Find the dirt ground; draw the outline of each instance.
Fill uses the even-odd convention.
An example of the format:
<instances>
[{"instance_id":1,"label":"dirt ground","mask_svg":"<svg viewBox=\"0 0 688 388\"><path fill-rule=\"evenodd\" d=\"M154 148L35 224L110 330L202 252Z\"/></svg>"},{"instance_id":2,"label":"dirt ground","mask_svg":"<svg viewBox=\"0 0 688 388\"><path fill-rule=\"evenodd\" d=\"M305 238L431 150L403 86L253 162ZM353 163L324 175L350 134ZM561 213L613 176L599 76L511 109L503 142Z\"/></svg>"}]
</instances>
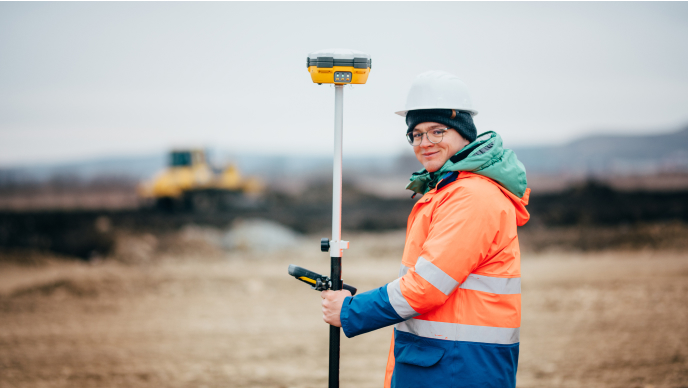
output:
<instances>
[{"instance_id":1,"label":"dirt ground","mask_svg":"<svg viewBox=\"0 0 688 388\"><path fill-rule=\"evenodd\" d=\"M13 264L13 256L0 260L0 387L326 387L327 375L328 328L321 319L319 294L286 274L291 262L319 272L328 272L328 255L319 252L317 236L303 247L273 253L225 252L204 249L168 253L140 263L128 264L111 260L92 264L32 257L29 264ZM688 253L656 252L611 252L603 253L523 253L523 312L518 387L688 387ZM366 290L393 280L398 270L404 232L344 235L353 242L343 261L345 281ZM342 339L341 387L381 387L392 331L391 327L351 339Z\"/></svg>"}]
</instances>

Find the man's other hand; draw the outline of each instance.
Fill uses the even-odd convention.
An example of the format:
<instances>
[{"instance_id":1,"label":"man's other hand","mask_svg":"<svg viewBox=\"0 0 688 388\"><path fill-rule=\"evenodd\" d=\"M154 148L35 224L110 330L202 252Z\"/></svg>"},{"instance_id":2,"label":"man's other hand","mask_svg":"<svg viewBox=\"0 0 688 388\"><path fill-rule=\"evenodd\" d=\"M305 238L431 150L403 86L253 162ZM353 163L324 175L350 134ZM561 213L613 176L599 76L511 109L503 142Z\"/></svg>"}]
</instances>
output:
<instances>
[{"instance_id":1,"label":"man's other hand","mask_svg":"<svg viewBox=\"0 0 688 388\"><path fill-rule=\"evenodd\" d=\"M332 326L341 327L340 315L342 306L345 298L352 295L348 290L334 291L328 290L321 293L322 302L323 320Z\"/></svg>"}]
</instances>

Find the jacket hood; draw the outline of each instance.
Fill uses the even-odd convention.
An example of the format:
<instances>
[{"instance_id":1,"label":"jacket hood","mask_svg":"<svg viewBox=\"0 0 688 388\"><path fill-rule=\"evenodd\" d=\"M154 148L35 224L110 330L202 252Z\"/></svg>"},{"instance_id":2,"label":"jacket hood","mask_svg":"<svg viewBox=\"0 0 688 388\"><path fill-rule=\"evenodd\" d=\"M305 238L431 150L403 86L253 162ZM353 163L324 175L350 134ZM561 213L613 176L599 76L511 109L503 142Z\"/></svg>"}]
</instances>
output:
<instances>
[{"instance_id":1,"label":"jacket hood","mask_svg":"<svg viewBox=\"0 0 688 388\"><path fill-rule=\"evenodd\" d=\"M519 198L514 194L507 190L503 186L499 185L498 186L506 197L510 199L513 204L516 211L516 218L517 226L523 226L529 221L530 217L529 213L524 206L528 206L530 192L530 188L527 188L523 196Z\"/></svg>"},{"instance_id":2,"label":"jacket hood","mask_svg":"<svg viewBox=\"0 0 688 388\"><path fill-rule=\"evenodd\" d=\"M492 179L507 191L519 199L524 198L527 204L528 199L526 195L527 183L525 167L517 158L512 150L503 148L501 138L497 133L489 131L482 134L473 142L467 145L444 164L437 172L429 173L424 169L413 173L406 188L420 194L424 194L436 186L441 177L447 172L460 171L468 171ZM481 140L488 134L489 138Z\"/></svg>"}]
</instances>

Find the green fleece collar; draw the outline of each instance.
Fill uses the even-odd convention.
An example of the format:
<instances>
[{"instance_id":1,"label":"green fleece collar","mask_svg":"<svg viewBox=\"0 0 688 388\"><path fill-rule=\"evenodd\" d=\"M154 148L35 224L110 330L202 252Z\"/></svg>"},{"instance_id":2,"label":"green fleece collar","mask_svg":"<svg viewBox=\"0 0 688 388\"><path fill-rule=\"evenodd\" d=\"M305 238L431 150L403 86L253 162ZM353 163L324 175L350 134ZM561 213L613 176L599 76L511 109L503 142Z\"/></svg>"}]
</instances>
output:
<instances>
[{"instance_id":1,"label":"green fleece collar","mask_svg":"<svg viewBox=\"0 0 688 388\"><path fill-rule=\"evenodd\" d=\"M436 186L441 177L447 172L460 171L466 171L485 176L495 181L519 198L524 196L527 184L525 167L517 158L513 151L502 147L502 139L497 133L490 131L482 134L473 142L466 146L446 162L437 172L429 173L424 169L413 173L406 188L420 194L424 194ZM479 140L486 135L491 136L484 140Z\"/></svg>"}]
</instances>

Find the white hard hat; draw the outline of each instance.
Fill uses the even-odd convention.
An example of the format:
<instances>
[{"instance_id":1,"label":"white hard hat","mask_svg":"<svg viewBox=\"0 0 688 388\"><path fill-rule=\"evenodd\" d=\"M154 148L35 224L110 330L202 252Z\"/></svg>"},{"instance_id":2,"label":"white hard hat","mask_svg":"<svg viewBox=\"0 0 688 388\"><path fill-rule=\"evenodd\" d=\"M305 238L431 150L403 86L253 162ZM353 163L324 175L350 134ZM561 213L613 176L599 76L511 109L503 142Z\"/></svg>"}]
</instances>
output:
<instances>
[{"instance_id":1,"label":"white hard hat","mask_svg":"<svg viewBox=\"0 0 688 388\"><path fill-rule=\"evenodd\" d=\"M455 75L442 71L427 71L417 76L410 89L407 97L405 109L394 113L406 117L408 111L424 109L452 109L470 112L472 117L479 113L474 108L467 86Z\"/></svg>"}]
</instances>

